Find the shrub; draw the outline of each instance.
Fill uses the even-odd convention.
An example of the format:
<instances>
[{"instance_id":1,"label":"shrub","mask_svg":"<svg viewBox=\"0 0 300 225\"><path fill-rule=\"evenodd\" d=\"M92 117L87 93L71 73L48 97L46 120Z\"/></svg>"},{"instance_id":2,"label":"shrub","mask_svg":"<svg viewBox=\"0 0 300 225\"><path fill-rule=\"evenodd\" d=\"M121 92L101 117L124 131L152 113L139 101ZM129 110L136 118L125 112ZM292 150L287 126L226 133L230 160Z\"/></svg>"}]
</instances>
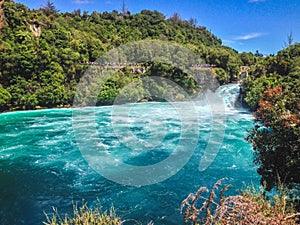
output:
<instances>
[{"instance_id":1,"label":"shrub","mask_svg":"<svg viewBox=\"0 0 300 225\"><path fill-rule=\"evenodd\" d=\"M89 208L85 202L81 207L78 207L78 205L74 205L73 208L74 213L73 217L66 215L63 217L59 214L57 209L53 208L54 212L52 216L50 217L46 214L45 214L47 221L42 223L45 225L99 225L121 225L123 222L120 217L116 216L116 214L113 207L110 209L109 213L106 211L102 212L101 207L98 207L94 209Z\"/></svg>"},{"instance_id":2,"label":"shrub","mask_svg":"<svg viewBox=\"0 0 300 225\"><path fill-rule=\"evenodd\" d=\"M192 223L193 224L224 224L228 225L241 224L251 224L285 225L287 224L292 225L296 225L300 214L295 211L292 204L288 199L285 193L281 192L280 195L276 196L271 199L266 198L263 191L256 192L255 189L250 190L250 189L243 191L241 195L224 197L223 192L229 188L229 185L225 186L220 192L218 202L216 199L216 191L222 183L223 179L216 181L207 198L202 195L204 191L208 192L207 187L200 187L196 193L197 194L190 193L187 198L183 200L181 207L181 213L185 207L184 217L186 224ZM202 202L201 207L198 207L198 200ZM204 215L203 212L207 212Z\"/></svg>"}]
</instances>

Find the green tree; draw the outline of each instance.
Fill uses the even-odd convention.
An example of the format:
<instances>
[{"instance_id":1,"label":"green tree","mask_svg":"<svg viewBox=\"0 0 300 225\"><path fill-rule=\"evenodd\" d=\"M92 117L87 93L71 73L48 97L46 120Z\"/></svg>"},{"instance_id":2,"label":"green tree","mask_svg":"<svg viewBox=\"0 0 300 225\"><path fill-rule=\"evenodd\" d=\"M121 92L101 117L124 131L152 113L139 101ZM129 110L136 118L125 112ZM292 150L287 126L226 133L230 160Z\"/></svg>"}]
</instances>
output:
<instances>
[{"instance_id":1,"label":"green tree","mask_svg":"<svg viewBox=\"0 0 300 225\"><path fill-rule=\"evenodd\" d=\"M54 3L49 0L47 0L47 1L43 7L41 8L44 13L48 16L59 13L59 10L55 7Z\"/></svg>"},{"instance_id":2,"label":"green tree","mask_svg":"<svg viewBox=\"0 0 300 225\"><path fill-rule=\"evenodd\" d=\"M252 143L255 151L255 162L259 167L258 172L262 177L262 183L265 182L267 190L278 187L279 184L283 184L290 189L295 188L299 190L300 164L299 158L300 134L300 103L300 69L299 65L300 59L300 44L294 44L286 49L279 51L277 55L259 59L258 63L252 67L249 77L244 81L243 86L246 93L246 101L255 112L255 116L257 124L250 132L247 140Z\"/></svg>"},{"instance_id":3,"label":"green tree","mask_svg":"<svg viewBox=\"0 0 300 225\"><path fill-rule=\"evenodd\" d=\"M0 110L3 111L7 109L8 109L8 103L10 102L11 96L9 91L2 87L1 83L0 86Z\"/></svg>"},{"instance_id":4,"label":"green tree","mask_svg":"<svg viewBox=\"0 0 300 225\"><path fill-rule=\"evenodd\" d=\"M247 140L253 144L255 152L255 157L254 161L259 167L258 172L262 177L262 183L266 185L267 190L271 190L273 187L278 188L280 184L283 184L290 188L294 188L300 181L300 117L299 110L300 94L284 89L280 86L277 86L273 88L268 87L261 96L258 109L255 114L258 123L248 136Z\"/></svg>"},{"instance_id":5,"label":"green tree","mask_svg":"<svg viewBox=\"0 0 300 225\"><path fill-rule=\"evenodd\" d=\"M21 109L34 108L38 106L49 107L54 107L64 104L71 104L76 86L87 67L81 63L88 62L93 62L110 49L125 43L146 39L157 39L176 42L180 43L211 63L210 59L215 58L220 61L219 65L228 74L234 78L239 61L238 56L234 51L222 46L222 42L203 26L195 26L195 20L192 25L187 21L180 19L178 14L174 13L174 18L166 19L164 15L158 11L144 10L133 15L129 13L125 15L115 10L111 12L94 12L90 15L86 12L77 10L72 13L60 13L52 2L48 0L40 10L30 10L26 6L10 1L5 1L4 6L5 22L6 26L0 32L0 83L3 93L9 92L10 97L1 102L2 106L0 110L7 108L17 108ZM93 93L93 97L99 95L98 104L111 104L121 88L130 81L155 73L160 76L173 80L190 93L196 93L198 89L195 81L178 69L168 65L148 64L146 73L130 72L128 68L121 68L118 74L106 84L103 93ZM174 53L174 49L169 49L164 46L160 47L165 49L164 54L182 66L188 63L183 61L185 55L181 52ZM137 51L133 50L133 55L142 61L147 61L151 56L151 51ZM41 35L37 38L29 27L33 21L41 27ZM107 59L105 63L117 63ZM150 46L139 46L145 50ZM162 55L157 61L164 60ZM137 93L133 89L131 93ZM136 94L128 94L129 97Z\"/></svg>"},{"instance_id":6,"label":"green tree","mask_svg":"<svg viewBox=\"0 0 300 225\"><path fill-rule=\"evenodd\" d=\"M284 48L286 48L290 47L293 43L293 35L291 31L287 36L287 40L285 41L284 42Z\"/></svg>"}]
</instances>

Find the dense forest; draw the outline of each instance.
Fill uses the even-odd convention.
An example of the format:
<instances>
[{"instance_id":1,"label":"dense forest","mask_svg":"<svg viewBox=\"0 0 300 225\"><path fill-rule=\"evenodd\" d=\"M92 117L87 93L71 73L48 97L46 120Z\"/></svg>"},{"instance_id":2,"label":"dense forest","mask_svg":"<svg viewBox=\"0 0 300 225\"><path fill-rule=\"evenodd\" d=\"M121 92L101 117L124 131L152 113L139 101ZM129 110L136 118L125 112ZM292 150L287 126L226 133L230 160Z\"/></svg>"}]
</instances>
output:
<instances>
[{"instance_id":1,"label":"dense forest","mask_svg":"<svg viewBox=\"0 0 300 225\"><path fill-rule=\"evenodd\" d=\"M255 56L250 53L244 53L246 57L241 57L235 50L221 45L221 40L208 31L205 27L196 25L193 19L189 21L181 20L177 13L168 19L161 12L145 10L131 16L130 11L122 12L115 11L99 13L95 12L89 13L78 10L72 12L60 13L50 1L39 10L29 10L26 6L7 0L2 2L2 18L0 46L0 75L1 79L0 88L0 110L17 109L33 109L43 107L71 106L76 85L87 67L80 62L93 62L107 51L123 44L138 40L151 39L174 42L181 45L196 53L206 63L216 65L214 71L222 84L236 79L240 65L248 64L255 60ZM112 99L120 88L126 84L125 80L129 81L133 79L125 67L122 71L118 71L113 81L105 88L106 92L100 94L97 104L99 105L112 103ZM168 73L174 71L173 75L180 80L185 76L168 66L155 64L155 66ZM146 67L152 70L156 69L152 67Z\"/></svg>"},{"instance_id":2,"label":"dense forest","mask_svg":"<svg viewBox=\"0 0 300 225\"><path fill-rule=\"evenodd\" d=\"M258 53L240 53L228 47L222 45L222 41L210 32L203 26L198 26L192 17L190 21L182 20L177 13L168 18L158 11L143 10L139 13L132 15L129 11L95 12L90 13L78 11L60 13L50 1L43 8L36 10L30 10L24 5L15 3L11 0L1 0L0 8L0 111L16 109L35 109L43 107L53 107L68 106L72 104L76 87L80 79L88 67L84 62L93 62L106 52L123 44L146 39L152 39L177 43L189 49L199 56L205 64L216 65L211 70L221 84L236 81L239 74L240 66L249 66L249 75L242 84L245 95L245 101L254 113L257 123L246 139L253 144L255 151L255 161L259 166L258 172L262 177L262 181L268 190L282 183L291 188L299 188L300 178L300 128L300 91L300 44L292 44L277 54L264 57ZM148 69L142 73L130 71L130 67L123 66L107 83L97 97L97 105L111 104L118 93L125 85L133 81L139 81L142 77L156 75L168 78L179 84L190 93L197 91L197 85L183 72L169 65L152 62L145 62L142 66Z\"/></svg>"},{"instance_id":3,"label":"dense forest","mask_svg":"<svg viewBox=\"0 0 300 225\"><path fill-rule=\"evenodd\" d=\"M296 43L278 52L277 56L270 56L260 59L255 65L251 67L250 76L242 83L246 94L245 100L254 113L257 123L255 127L251 130L247 140L252 143L255 151L255 162L259 167L258 172L262 177L262 182L268 191L281 185L293 190L297 189L300 190L299 184L300 184L300 120L300 44Z\"/></svg>"}]
</instances>

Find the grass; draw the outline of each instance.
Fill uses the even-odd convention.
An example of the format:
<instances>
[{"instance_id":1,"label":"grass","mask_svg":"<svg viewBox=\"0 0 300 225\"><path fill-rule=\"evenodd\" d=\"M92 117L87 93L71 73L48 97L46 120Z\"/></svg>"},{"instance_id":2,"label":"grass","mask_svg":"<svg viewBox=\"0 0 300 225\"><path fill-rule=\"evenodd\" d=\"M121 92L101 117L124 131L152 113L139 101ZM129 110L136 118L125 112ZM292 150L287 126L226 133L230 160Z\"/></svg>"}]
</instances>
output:
<instances>
[{"instance_id":1,"label":"grass","mask_svg":"<svg viewBox=\"0 0 300 225\"><path fill-rule=\"evenodd\" d=\"M278 195L270 199L266 198L263 190L257 191L253 188L244 190L241 195L224 197L223 193L229 188L229 185L225 186L219 191L219 195L216 194L217 190L221 187L223 179L216 181L210 192L207 187L200 187L195 194L190 193L187 198L183 200L181 207L181 212L184 212L184 219L186 223L196 225L196 224L237 225L243 224L256 225L294 225L299 224L299 219L300 213L295 211L292 200L291 202L282 188ZM207 198L202 194L205 192L209 193Z\"/></svg>"},{"instance_id":2,"label":"grass","mask_svg":"<svg viewBox=\"0 0 300 225\"><path fill-rule=\"evenodd\" d=\"M102 212L102 210L101 206L98 207L94 209L89 208L87 204L88 203L83 203L83 205L79 207L78 205L74 205L73 208L73 216L67 215L62 216L59 214L57 209L53 208L54 212L51 217L50 215L45 214L46 218L47 221L42 223L45 225L121 225L123 222L120 217L116 216L116 214L114 208L112 207L109 212L106 211Z\"/></svg>"},{"instance_id":3,"label":"grass","mask_svg":"<svg viewBox=\"0 0 300 225\"><path fill-rule=\"evenodd\" d=\"M197 225L201 224L210 225L271 225L295 225L299 224L300 213L296 211L292 200L287 197L287 193L284 188L279 188L279 194L269 199L265 195L263 189L258 191L253 187L245 189L240 195L225 197L224 192L228 190L231 185L223 185L222 182L226 179L219 179L213 186L210 191L207 187L200 187L196 193L191 193L181 202L181 211L184 215L184 220L186 224L190 224ZM42 223L45 225L121 225L131 220L123 220L117 216L113 207L109 211L102 211L101 205L93 209L88 207L87 203L83 203L83 206L73 205L74 211L72 216L68 215L61 216L56 208L51 216L45 214L47 221ZM133 219L136 224L142 224ZM147 225L153 225L152 221Z\"/></svg>"},{"instance_id":4,"label":"grass","mask_svg":"<svg viewBox=\"0 0 300 225\"><path fill-rule=\"evenodd\" d=\"M79 207L78 205L73 204L73 216L67 215L61 216L56 208L53 208L54 213L50 216L45 213L46 218L46 222L43 222L44 225L122 225L126 222L132 222L138 225L141 225L141 223L133 219L122 220L121 217L117 216L115 211L112 206L109 211L102 211L102 208L100 204L94 209L88 207L87 203L83 201L83 205ZM151 220L147 225L154 225Z\"/></svg>"}]
</instances>

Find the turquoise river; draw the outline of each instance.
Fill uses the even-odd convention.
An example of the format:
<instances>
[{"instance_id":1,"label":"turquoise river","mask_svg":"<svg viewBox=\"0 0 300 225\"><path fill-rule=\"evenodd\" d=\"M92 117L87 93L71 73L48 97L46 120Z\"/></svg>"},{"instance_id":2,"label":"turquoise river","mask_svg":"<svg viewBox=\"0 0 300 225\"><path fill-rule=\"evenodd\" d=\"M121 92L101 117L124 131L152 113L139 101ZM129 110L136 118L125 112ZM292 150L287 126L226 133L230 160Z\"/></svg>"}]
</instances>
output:
<instances>
[{"instance_id":1,"label":"turquoise river","mask_svg":"<svg viewBox=\"0 0 300 225\"><path fill-rule=\"evenodd\" d=\"M184 224L183 217L180 213L180 206L182 201L189 193L194 192L201 186L211 187L219 178L228 177L227 183L231 183L232 187L226 194L237 194L246 185L258 185L259 177L256 172L256 167L253 163L252 146L243 140L253 125L253 118L250 112L242 108L235 107L235 103L239 89L238 85L232 84L219 87L218 93L222 96L226 107L225 116L225 134L217 155L207 169L199 171L199 164L212 132L213 121L207 105L201 100L196 107L199 113L199 137L197 141L195 150L185 165L174 175L160 182L149 185L133 186L121 184L107 179L89 166L78 146L72 123L74 109L55 109L31 111L10 112L0 114L0 224L41 224L46 220L44 213L51 214L54 206L63 215L67 213L72 214L73 203L81 203L83 199L92 207L100 202L104 209L108 209L113 205L116 210L117 214L129 220L123 224L137 224L135 220L145 224L152 220L155 225L170 224ZM155 164L167 158L178 145L181 130L178 121L178 117L171 104L166 102L149 102L143 103L131 104L131 114L130 131L140 140L149 138L150 133L157 133L162 132L160 125L155 131L155 121L164 121L166 133L161 143L154 149L145 151L139 150L133 150L126 146L114 135L115 131L121 124L116 123L112 126L112 106L90 108L95 114L96 134L102 140L100 144L118 160L137 167ZM137 139L130 140L130 135L127 141L132 143ZM87 133L86 138L94 136Z\"/></svg>"}]
</instances>

